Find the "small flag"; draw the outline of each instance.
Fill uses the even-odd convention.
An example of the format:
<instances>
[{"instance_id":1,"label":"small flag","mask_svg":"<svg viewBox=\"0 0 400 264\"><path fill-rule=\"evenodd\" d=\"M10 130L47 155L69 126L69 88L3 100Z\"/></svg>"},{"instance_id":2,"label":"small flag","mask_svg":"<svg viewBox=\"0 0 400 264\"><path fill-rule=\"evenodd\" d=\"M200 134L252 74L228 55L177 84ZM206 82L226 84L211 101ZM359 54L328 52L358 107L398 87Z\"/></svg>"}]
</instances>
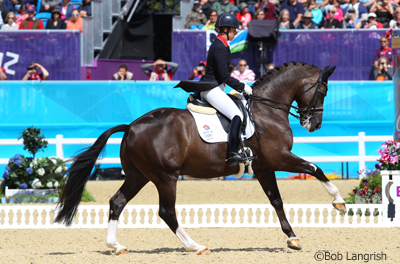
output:
<instances>
[{"instance_id":1,"label":"small flag","mask_svg":"<svg viewBox=\"0 0 400 264\"><path fill-rule=\"evenodd\" d=\"M248 39L247 41L248 35L248 30L241 30L232 41L229 42L231 53L234 53L242 51L248 48Z\"/></svg>"}]
</instances>

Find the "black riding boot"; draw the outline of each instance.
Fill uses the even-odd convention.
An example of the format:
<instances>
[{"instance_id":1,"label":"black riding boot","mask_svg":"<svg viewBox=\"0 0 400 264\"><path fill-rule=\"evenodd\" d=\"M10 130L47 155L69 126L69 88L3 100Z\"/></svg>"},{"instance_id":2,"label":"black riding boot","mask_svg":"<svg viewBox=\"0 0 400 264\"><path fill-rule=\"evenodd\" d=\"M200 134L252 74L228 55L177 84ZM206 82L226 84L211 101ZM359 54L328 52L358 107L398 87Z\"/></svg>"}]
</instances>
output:
<instances>
[{"instance_id":1,"label":"black riding boot","mask_svg":"<svg viewBox=\"0 0 400 264\"><path fill-rule=\"evenodd\" d=\"M244 154L239 154L238 152L239 146L241 139L241 132L240 134L241 126L241 121L240 117L236 115L232 120L231 122L229 131L228 136L228 157L229 165L231 166L235 165L239 163L245 163L253 159L253 157L245 157Z\"/></svg>"}]
</instances>

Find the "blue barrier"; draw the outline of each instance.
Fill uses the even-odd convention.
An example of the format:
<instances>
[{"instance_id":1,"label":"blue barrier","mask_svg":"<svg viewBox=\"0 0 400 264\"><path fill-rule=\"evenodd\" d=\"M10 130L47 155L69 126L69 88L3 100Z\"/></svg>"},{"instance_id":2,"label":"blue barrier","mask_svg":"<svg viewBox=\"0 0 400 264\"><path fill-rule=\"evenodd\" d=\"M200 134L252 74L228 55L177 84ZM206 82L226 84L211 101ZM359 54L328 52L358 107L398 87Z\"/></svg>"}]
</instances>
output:
<instances>
[{"instance_id":1,"label":"blue barrier","mask_svg":"<svg viewBox=\"0 0 400 264\"><path fill-rule=\"evenodd\" d=\"M26 127L31 125L41 128L46 137L53 138L58 134L63 134L65 138L95 138L110 127L120 124L128 124L142 115L156 108L165 107L184 108L188 94L180 89L173 89L177 82L49 82L0 82L0 138L4 139L17 137ZM354 136L362 130L367 135L391 135L393 131L394 111L394 96L392 82L341 82L331 81L329 85L329 90L324 105L324 119L321 130L308 134L295 118L291 117L289 119L295 137L306 136ZM296 155L303 156L357 155L357 144L296 144L292 150ZM8 158L17 153L28 155L20 146L0 146L0 158ZM107 150L107 157L119 157L119 146L109 146ZM72 155L83 146L68 146L64 149L66 157ZM376 154L379 144L370 143L366 145L368 155ZM321 167L325 169L339 169L340 165L334 164L328 164ZM55 155L55 148L51 147L45 152L46 156ZM120 132L112 137L123 137ZM355 171L356 164L349 169ZM1 177L4 166L0 166ZM373 163L366 165L372 167Z\"/></svg>"}]
</instances>

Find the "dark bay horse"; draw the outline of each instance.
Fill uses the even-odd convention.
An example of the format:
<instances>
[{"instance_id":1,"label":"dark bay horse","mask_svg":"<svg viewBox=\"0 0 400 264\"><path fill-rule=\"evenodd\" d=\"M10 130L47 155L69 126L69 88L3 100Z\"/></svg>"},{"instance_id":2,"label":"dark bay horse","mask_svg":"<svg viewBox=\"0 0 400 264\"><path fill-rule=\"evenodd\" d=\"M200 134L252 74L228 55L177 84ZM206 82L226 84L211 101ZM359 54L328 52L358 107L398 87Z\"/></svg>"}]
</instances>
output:
<instances>
[{"instance_id":1,"label":"dark bay horse","mask_svg":"<svg viewBox=\"0 0 400 264\"><path fill-rule=\"evenodd\" d=\"M118 243L116 235L118 219L126 204L150 181L155 184L159 194L159 215L171 229L181 240L188 251L195 251L199 254L209 254L207 247L197 244L179 225L175 212L176 188L179 175L186 175L197 178L213 178L237 173L238 166L229 166L226 161L227 143L208 144L200 138L193 118L187 109L160 108L149 112L128 125L119 125L104 132L91 147L74 157L72 165L68 171L69 176L60 198L59 211L55 221L69 225L73 222L84 188L97 159L110 136L117 132L124 132L120 150L121 163L127 178L122 186L110 200L110 208L108 230L106 241L107 246L115 249L116 254L128 253L126 248ZM288 121L288 112L292 103L296 101L300 110L301 123L310 133L322 127L323 102L328 90L328 79L335 69L328 66L323 69L304 63L292 62L281 65L270 71L253 84L253 94L249 100L254 121L264 133L253 136L250 141L255 158L252 165L254 172L264 191L275 209L283 231L288 237L287 243L290 248L301 249L300 243L286 218L274 171L284 171L310 174L317 178L327 190L330 196L334 198L333 205L336 209L346 212L345 204L337 189L326 177L319 167L292 154L293 134Z\"/></svg>"}]
</instances>

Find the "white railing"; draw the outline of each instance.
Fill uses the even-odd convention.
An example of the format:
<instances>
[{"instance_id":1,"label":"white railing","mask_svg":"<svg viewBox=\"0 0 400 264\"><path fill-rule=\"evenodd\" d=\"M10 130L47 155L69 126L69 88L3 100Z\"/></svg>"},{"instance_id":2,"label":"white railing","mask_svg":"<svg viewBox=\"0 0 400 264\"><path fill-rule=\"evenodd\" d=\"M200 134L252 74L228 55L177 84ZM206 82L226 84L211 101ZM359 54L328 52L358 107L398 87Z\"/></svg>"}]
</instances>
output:
<instances>
[{"instance_id":1,"label":"white railing","mask_svg":"<svg viewBox=\"0 0 400 264\"><path fill-rule=\"evenodd\" d=\"M236 228L241 227L263 228L268 227L281 227L273 207L269 204L204 204L200 205L176 205L177 219L181 226L188 228L198 228L202 227L209 228L221 227L225 228L230 227ZM292 227L316 227L353 228L369 227L400 227L400 222L398 218L392 222L383 222L383 205L371 204L366 205L352 204L347 205L348 210L352 209L353 215L347 213L342 215L329 204L288 204L284 206L286 215ZM53 223L56 214L54 205L38 206L0 206L0 229L43 229L68 228L63 225ZM168 228L158 215L158 205L127 205L120 216L119 223L119 228ZM107 228L109 206L105 205L80 205L74 222L69 228ZM400 210L397 209L396 215L400 215Z\"/></svg>"},{"instance_id":2,"label":"white railing","mask_svg":"<svg viewBox=\"0 0 400 264\"><path fill-rule=\"evenodd\" d=\"M365 170L365 162L374 162L381 157L378 155L372 156L366 155L365 144L367 142L383 142L387 140L393 139L393 136L366 136L364 132L359 132L357 136L349 136L327 137L294 137L294 143L349 143L354 142L358 143L358 156L328 156L306 157L301 157L304 159L311 162L359 162L359 170Z\"/></svg>"},{"instance_id":3,"label":"white railing","mask_svg":"<svg viewBox=\"0 0 400 264\"><path fill-rule=\"evenodd\" d=\"M359 162L359 170L365 170L365 162L373 162L379 159L379 155L373 156L366 155L365 146L365 142L382 142L394 138L391 136L365 136L365 132L361 132L356 136L348 136L326 137L294 137L294 143L339 143L354 142L358 143L358 156L315 156L301 157L310 162ZM96 140L96 138L64 138L63 135L57 135L55 139L48 139L48 143L51 145L56 145L56 156L60 158L64 159L63 145L92 145ZM17 139L0 139L0 145L22 145L22 140L18 141ZM120 158L104 158L98 160L98 163L103 164L120 164ZM123 138L110 138L106 144L120 144L122 139ZM0 159L0 164L8 164L8 159Z\"/></svg>"}]
</instances>

